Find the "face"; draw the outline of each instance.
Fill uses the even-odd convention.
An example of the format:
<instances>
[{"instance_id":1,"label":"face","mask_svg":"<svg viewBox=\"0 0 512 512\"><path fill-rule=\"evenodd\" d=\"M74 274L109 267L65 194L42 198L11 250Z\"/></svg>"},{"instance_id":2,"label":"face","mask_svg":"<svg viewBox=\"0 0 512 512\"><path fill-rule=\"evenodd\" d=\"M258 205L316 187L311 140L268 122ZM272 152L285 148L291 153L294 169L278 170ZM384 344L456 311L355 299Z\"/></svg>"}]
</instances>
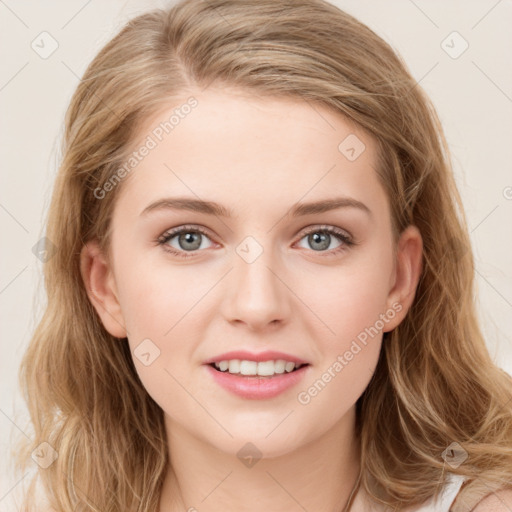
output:
<instances>
[{"instance_id":1,"label":"face","mask_svg":"<svg viewBox=\"0 0 512 512\"><path fill-rule=\"evenodd\" d=\"M90 296L108 331L116 337L127 337L141 382L164 411L168 427L184 431L232 455L249 439L268 457L284 454L313 441L341 423L369 383L376 366L384 332L392 330L403 319L412 300L420 269L421 237L414 227L403 232L395 255L389 201L378 178L376 146L370 136L325 107L293 99L255 97L241 91L212 89L194 94L198 104L158 141L156 126L170 118L173 108L185 103L188 96L162 111L141 129L137 148L150 138L157 142L125 179L114 209L110 265L91 243L83 252L84 276L96 293ZM277 360L304 365L288 373L281 363L264 363ZM227 374L211 366L211 361L222 361L221 370L228 366ZM256 371L274 376L250 376Z\"/></svg>"}]
</instances>

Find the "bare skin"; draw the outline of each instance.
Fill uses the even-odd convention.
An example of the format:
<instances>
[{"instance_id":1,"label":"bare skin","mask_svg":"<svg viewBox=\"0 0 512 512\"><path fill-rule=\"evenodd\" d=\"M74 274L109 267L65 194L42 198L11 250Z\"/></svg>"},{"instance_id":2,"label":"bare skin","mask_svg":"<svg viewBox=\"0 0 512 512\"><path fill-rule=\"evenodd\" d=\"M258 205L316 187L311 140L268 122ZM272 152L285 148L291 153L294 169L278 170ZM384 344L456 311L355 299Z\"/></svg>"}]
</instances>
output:
<instances>
[{"instance_id":1,"label":"bare skin","mask_svg":"<svg viewBox=\"0 0 512 512\"><path fill-rule=\"evenodd\" d=\"M161 353L148 367L134 356L135 367L146 390L164 410L171 464L160 499L160 512L193 511L341 511L353 487L360 467L355 428L355 404L374 374L384 333L393 329L403 320L412 303L421 270L422 237L412 225L401 234L395 255L389 201L376 173L376 143L370 136L327 108L295 99L259 98L240 90L212 89L192 92L199 104L126 177L114 210L110 264L93 241L82 250L82 270L89 296L108 332L121 339L127 336L132 352L147 338ZM273 349L305 359L309 365L300 383L270 400L243 399L214 383L204 361L225 352L242 349L255 353ZM149 204L166 197L186 197L217 202L233 211L231 218L194 211L160 208L141 214ZM294 217L289 214L294 205L341 197L352 198L368 208L351 206ZM202 243L192 251L176 235L162 246L154 241L173 228L183 226ZM352 133L366 146L352 161L337 146ZM168 119L173 107L185 102L190 93L148 121L140 133L140 143L162 119ZM250 441L263 457L248 468L236 453ZM327 227L337 228L355 244L351 246L331 233L324 236L325 245L311 234ZM370 326L377 330L356 353L353 342ZM262 253L250 263L241 256L240 246ZM316 395L307 391L319 379L326 384ZM191 256L186 259L165 250L165 246ZM343 358L342 371L332 370L339 356ZM363 510L363 506L355 504L351 511ZM201 226L207 235L193 230Z\"/></svg>"}]
</instances>

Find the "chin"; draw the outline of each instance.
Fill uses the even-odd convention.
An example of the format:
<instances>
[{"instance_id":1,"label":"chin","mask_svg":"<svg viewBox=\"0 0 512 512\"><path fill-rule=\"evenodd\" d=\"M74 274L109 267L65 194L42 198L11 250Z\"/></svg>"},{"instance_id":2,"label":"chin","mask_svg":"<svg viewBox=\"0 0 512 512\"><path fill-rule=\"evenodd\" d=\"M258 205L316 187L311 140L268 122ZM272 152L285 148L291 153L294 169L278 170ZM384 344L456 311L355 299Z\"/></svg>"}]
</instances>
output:
<instances>
[{"instance_id":1,"label":"chin","mask_svg":"<svg viewBox=\"0 0 512 512\"><path fill-rule=\"evenodd\" d=\"M252 455L255 457L269 459L284 456L297 450L309 442L305 439L297 439L284 424L278 426L283 417L281 416L277 422L270 428L266 429L259 428L236 430L227 428L234 437L228 439L227 436L223 436L222 440L217 439L211 440L211 444L227 454L240 458L246 455Z\"/></svg>"}]
</instances>

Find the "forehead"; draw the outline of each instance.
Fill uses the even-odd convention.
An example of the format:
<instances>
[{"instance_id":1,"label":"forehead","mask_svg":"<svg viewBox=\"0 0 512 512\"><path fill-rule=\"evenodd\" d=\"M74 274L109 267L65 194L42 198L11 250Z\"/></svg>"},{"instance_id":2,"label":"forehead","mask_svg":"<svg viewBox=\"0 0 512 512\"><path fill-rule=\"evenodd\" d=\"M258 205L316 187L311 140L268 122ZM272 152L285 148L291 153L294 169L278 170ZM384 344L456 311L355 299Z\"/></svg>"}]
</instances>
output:
<instances>
[{"instance_id":1,"label":"forehead","mask_svg":"<svg viewBox=\"0 0 512 512\"><path fill-rule=\"evenodd\" d=\"M227 204L233 210L300 202L302 198L309 201L341 194L365 197L383 193L376 174L377 158L375 141L368 133L340 114L321 104L290 97L261 97L242 90L225 88L194 92L169 102L139 128L133 148L136 153L144 146L150 147L138 161L123 184L122 194L130 205L139 207L165 195L194 196ZM191 96L195 100L192 108L190 100Z\"/></svg>"}]
</instances>

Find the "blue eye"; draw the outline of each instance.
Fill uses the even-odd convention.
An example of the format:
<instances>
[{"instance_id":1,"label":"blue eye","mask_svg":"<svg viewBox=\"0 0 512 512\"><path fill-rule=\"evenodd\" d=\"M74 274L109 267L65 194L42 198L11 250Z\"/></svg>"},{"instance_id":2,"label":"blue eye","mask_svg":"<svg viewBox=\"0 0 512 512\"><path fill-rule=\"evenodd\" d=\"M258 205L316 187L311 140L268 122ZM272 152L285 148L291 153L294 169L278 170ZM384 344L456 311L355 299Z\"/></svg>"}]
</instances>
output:
<instances>
[{"instance_id":1,"label":"blue eye","mask_svg":"<svg viewBox=\"0 0 512 512\"><path fill-rule=\"evenodd\" d=\"M157 243L163 247L166 251L180 258L189 258L195 255L200 249L204 249L202 242L204 238L211 240L207 231L197 226L181 226L181 227L168 231L158 238ZM344 250L356 244L347 233L337 228L329 226L322 226L309 229L299 240L307 238L309 244L315 252L332 255ZM327 250L331 243L333 236L341 243L333 249ZM169 244L175 238L177 239L178 247L173 246Z\"/></svg>"}]
</instances>

